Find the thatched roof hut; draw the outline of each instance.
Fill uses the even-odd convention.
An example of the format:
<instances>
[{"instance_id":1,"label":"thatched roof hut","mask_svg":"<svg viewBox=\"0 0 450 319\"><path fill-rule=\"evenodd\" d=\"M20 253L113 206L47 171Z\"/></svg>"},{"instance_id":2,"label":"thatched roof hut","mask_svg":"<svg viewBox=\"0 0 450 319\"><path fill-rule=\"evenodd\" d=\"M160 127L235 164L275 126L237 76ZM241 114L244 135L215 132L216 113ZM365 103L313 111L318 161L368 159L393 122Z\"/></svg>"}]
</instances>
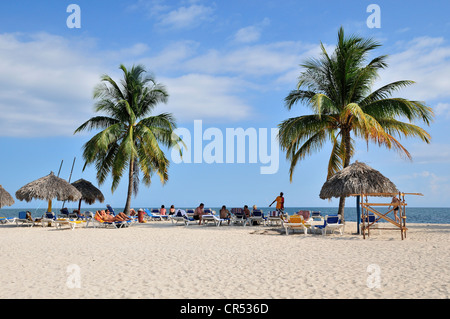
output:
<instances>
[{"instance_id":1,"label":"thatched roof hut","mask_svg":"<svg viewBox=\"0 0 450 319\"><path fill-rule=\"evenodd\" d=\"M49 204L49 212L51 209L51 201L56 198L59 201L76 201L81 199L82 195L77 189L65 180L56 176L55 176L53 172L46 176L34 181L27 184L18 190L15 195L17 199L22 200L29 202L34 199L48 200Z\"/></svg>"},{"instance_id":2,"label":"thatched roof hut","mask_svg":"<svg viewBox=\"0 0 450 319\"><path fill-rule=\"evenodd\" d=\"M389 196L393 193L399 193L394 183L384 176L378 171L361 162L355 162L334 175L326 182L324 184L319 195L321 199L328 199L334 197L340 198L342 196L354 196L362 193L367 194L376 194Z\"/></svg>"},{"instance_id":3,"label":"thatched roof hut","mask_svg":"<svg viewBox=\"0 0 450 319\"><path fill-rule=\"evenodd\" d=\"M12 196L0 185L0 208L4 207L5 206L10 206L14 204L15 202Z\"/></svg>"},{"instance_id":4,"label":"thatched roof hut","mask_svg":"<svg viewBox=\"0 0 450 319\"><path fill-rule=\"evenodd\" d=\"M82 179L80 179L72 183L73 186L78 189L82 195L82 196L79 201L79 205L78 209L80 212L81 206L81 202L82 200L88 204L91 205L98 200L101 203L105 202L104 201L104 196L101 191L90 182L86 180Z\"/></svg>"}]
</instances>

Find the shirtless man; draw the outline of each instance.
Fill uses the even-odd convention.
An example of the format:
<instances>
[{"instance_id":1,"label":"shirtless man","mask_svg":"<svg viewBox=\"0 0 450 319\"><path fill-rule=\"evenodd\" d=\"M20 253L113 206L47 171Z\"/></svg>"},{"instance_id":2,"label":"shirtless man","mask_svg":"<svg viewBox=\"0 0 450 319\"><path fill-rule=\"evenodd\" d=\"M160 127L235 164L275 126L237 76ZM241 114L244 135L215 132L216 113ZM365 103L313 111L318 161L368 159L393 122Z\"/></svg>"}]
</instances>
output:
<instances>
[{"instance_id":1,"label":"shirtless man","mask_svg":"<svg viewBox=\"0 0 450 319\"><path fill-rule=\"evenodd\" d=\"M394 212L394 214L396 222L400 223L400 219L397 214L399 210L399 207L400 201L395 195L392 199L391 204L389 207L393 206Z\"/></svg>"},{"instance_id":2,"label":"shirtless man","mask_svg":"<svg viewBox=\"0 0 450 319\"><path fill-rule=\"evenodd\" d=\"M195 209L193 218L196 220L199 220L199 225L201 225L202 217L203 214L204 216L204 204L202 203Z\"/></svg>"}]
</instances>

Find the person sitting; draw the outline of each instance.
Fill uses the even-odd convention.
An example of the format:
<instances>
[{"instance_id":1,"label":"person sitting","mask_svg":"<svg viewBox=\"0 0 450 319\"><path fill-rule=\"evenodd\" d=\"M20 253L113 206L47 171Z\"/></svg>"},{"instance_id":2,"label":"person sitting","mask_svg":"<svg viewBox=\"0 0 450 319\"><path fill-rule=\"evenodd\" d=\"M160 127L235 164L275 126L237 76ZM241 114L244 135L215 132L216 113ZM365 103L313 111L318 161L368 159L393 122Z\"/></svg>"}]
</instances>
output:
<instances>
[{"instance_id":1,"label":"person sitting","mask_svg":"<svg viewBox=\"0 0 450 319\"><path fill-rule=\"evenodd\" d=\"M160 214L161 215L166 215L166 209L164 205L161 205Z\"/></svg>"},{"instance_id":2,"label":"person sitting","mask_svg":"<svg viewBox=\"0 0 450 319\"><path fill-rule=\"evenodd\" d=\"M170 209L169 210L169 215L174 215L176 210L175 211L174 205L171 205Z\"/></svg>"},{"instance_id":3,"label":"person sitting","mask_svg":"<svg viewBox=\"0 0 450 319\"><path fill-rule=\"evenodd\" d=\"M221 219L228 219L228 224L230 224L231 215L229 211L226 207L227 206L223 205L219 212L219 215Z\"/></svg>"},{"instance_id":4,"label":"person sitting","mask_svg":"<svg viewBox=\"0 0 450 319\"><path fill-rule=\"evenodd\" d=\"M195 209L193 217L195 220L199 220L199 225L201 225L202 217L204 214L204 205L203 203L199 203L201 204Z\"/></svg>"},{"instance_id":5,"label":"person sitting","mask_svg":"<svg viewBox=\"0 0 450 319\"><path fill-rule=\"evenodd\" d=\"M247 205L245 205L244 208L244 214L246 219L247 219L249 218L251 214L250 215L250 210L249 210Z\"/></svg>"}]
</instances>

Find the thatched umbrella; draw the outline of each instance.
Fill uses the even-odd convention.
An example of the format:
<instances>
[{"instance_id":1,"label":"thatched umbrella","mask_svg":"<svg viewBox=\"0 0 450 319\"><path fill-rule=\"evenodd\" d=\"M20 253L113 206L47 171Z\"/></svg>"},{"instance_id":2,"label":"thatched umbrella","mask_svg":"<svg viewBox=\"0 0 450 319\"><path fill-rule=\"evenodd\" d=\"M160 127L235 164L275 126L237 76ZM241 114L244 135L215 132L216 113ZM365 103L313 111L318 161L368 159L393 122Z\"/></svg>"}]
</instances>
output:
<instances>
[{"instance_id":1,"label":"thatched umbrella","mask_svg":"<svg viewBox=\"0 0 450 319\"><path fill-rule=\"evenodd\" d=\"M358 233L359 231L359 217L360 213L359 208L359 194L380 194L377 196L389 196L385 194L399 193L394 183L384 176L378 171L361 162L357 161L333 175L328 181L324 183L319 195L321 199L328 199L334 197L340 198L342 196L357 196L357 213Z\"/></svg>"},{"instance_id":2,"label":"thatched umbrella","mask_svg":"<svg viewBox=\"0 0 450 319\"><path fill-rule=\"evenodd\" d=\"M10 206L14 204L15 202L12 196L0 185L0 208L4 207L5 206Z\"/></svg>"},{"instance_id":3,"label":"thatched umbrella","mask_svg":"<svg viewBox=\"0 0 450 319\"><path fill-rule=\"evenodd\" d=\"M63 179L56 176L51 172L50 174L27 184L18 190L15 195L17 199L29 202L34 199L48 200L48 212L51 212L52 208L52 200L55 198L60 201L77 201L83 196L75 187Z\"/></svg>"},{"instance_id":4,"label":"thatched umbrella","mask_svg":"<svg viewBox=\"0 0 450 319\"><path fill-rule=\"evenodd\" d=\"M80 179L72 183L73 186L78 189L82 195L82 196L79 201L78 212L81 213L81 203L83 199L87 204L91 205L97 200L101 203L105 202L104 201L104 197L101 191L90 182L83 179Z\"/></svg>"}]
</instances>

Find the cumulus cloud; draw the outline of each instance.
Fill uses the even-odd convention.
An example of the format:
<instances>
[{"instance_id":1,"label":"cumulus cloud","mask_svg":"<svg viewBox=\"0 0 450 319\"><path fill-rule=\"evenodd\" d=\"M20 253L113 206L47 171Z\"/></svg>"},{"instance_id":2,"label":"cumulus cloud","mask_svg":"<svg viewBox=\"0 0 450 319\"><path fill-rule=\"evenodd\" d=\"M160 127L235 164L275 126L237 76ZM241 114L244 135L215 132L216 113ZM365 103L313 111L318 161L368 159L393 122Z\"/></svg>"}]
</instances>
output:
<instances>
[{"instance_id":1,"label":"cumulus cloud","mask_svg":"<svg viewBox=\"0 0 450 319\"><path fill-rule=\"evenodd\" d=\"M420 37L409 41L398 43L398 53L391 54L388 59L389 67L380 73L380 81L376 86L399 80L412 80L417 83L412 86L403 90L401 94L411 99L426 101L448 99L450 96L450 76L450 45L442 38L424 37Z\"/></svg>"},{"instance_id":2,"label":"cumulus cloud","mask_svg":"<svg viewBox=\"0 0 450 319\"><path fill-rule=\"evenodd\" d=\"M193 29L205 22L210 22L214 20L214 7L210 5L204 5L192 0L187 3L184 1L176 5L171 2L164 0L155 0L151 1L139 0L126 8L130 11L135 11L143 9L151 19L155 21L156 26L166 29L173 29L177 30L182 29Z\"/></svg>"},{"instance_id":3,"label":"cumulus cloud","mask_svg":"<svg viewBox=\"0 0 450 319\"><path fill-rule=\"evenodd\" d=\"M251 107L246 104L238 95L244 86L241 80L227 77L218 77L202 74L190 74L175 78L164 78L160 80L167 85L170 97L167 105L161 106L156 111L167 111L173 113L177 120L190 121L197 119L223 119L227 121L236 121L248 118L252 112Z\"/></svg>"},{"instance_id":4,"label":"cumulus cloud","mask_svg":"<svg viewBox=\"0 0 450 319\"><path fill-rule=\"evenodd\" d=\"M93 87L99 78L100 71L97 66L99 61L75 51L69 41L61 37L42 33L28 36L17 34L0 34L0 41L0 104L0 135L7 136L29 136L64 135L71 134L83 118L85 119L92 107L91 95ZM82 43L78 44L83 47Z\"/></svg>"},{"instance_id":5,"label":"cumulus cloud","mask_svg":"<svg viewBox=\"0 0 450 319\"><path fill-rule=\"evenodd\" d=\"M214 11L214 8L202 5L198 5L194 4L187 7L183 6L169 12L161 15L160 18L159 25L173 28L177 29L188 28L193 28L198 26L203 22L208 21L212 21L212 15Z\"/></svg>"},{"instance_id":6,"label":"cumulus cloud","mask_svg":"<svg viewBox=\"0 0 450 319\"><path fill-rule=\"evenodd\" d=\"M264 27L268 26L270 23L270 19L266 18L263 21L255 25L248 26L240 29L237 31L234 37L234 40L239 43L248 43L255 42L259 40Z\"/></svg>"}]
</instances>

